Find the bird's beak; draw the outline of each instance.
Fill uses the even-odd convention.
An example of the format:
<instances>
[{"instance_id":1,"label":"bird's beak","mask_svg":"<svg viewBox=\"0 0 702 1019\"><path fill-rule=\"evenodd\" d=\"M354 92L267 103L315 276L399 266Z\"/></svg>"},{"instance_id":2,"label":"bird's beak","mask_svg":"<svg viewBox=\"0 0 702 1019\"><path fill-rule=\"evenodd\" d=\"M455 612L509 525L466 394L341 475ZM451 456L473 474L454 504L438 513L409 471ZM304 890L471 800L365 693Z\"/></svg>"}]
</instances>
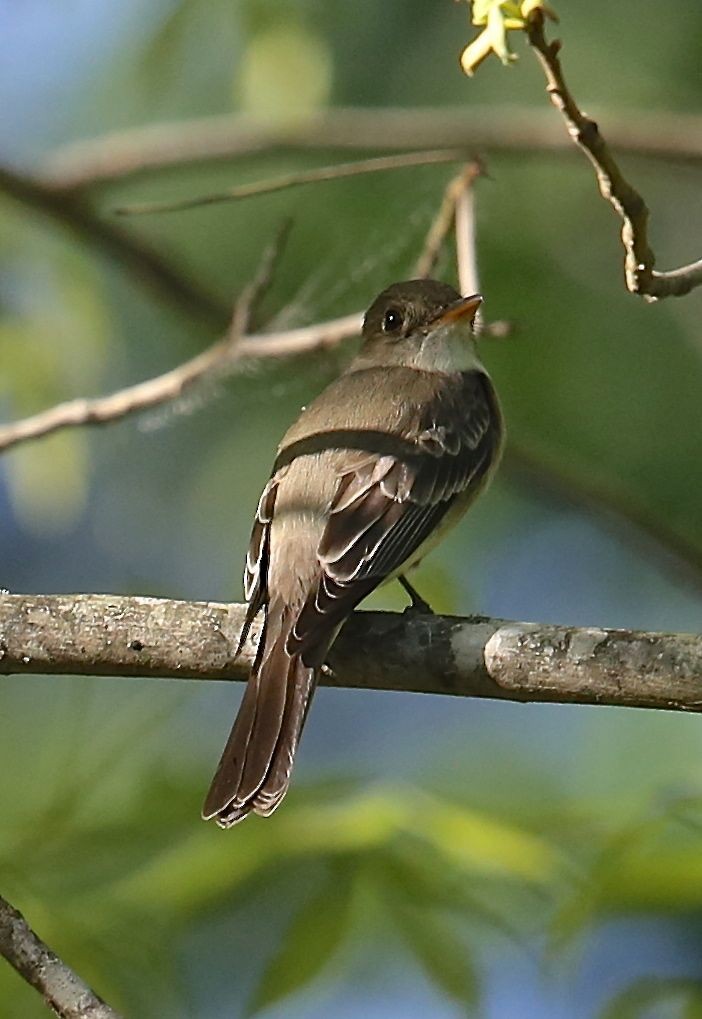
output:
<instances>
[{"instance_id":1,"label":"bird's beak","mask_svg":"<svg viewBox=\"0 0 702 1019\"><path fill-rule=\"evenodd\" d=\"M440 314L431 324L432 329L441 326L450 325L457 322L466 321L471 325L483 300L481 295L477 294L464 298L462 298Z\"/></svg>"}]
</instances>

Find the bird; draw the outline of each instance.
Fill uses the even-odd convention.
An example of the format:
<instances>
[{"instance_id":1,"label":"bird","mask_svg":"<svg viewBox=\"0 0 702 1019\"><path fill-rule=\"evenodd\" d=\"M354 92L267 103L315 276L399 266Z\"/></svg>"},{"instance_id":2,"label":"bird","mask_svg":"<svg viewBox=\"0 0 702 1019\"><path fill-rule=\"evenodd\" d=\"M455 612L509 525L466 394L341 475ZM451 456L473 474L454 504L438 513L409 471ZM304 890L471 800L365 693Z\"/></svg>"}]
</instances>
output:
<instances>
[{"instance_id":1,"label":"bird","mask_svg":"<svg viewBox=\"0 0 702 1019\"><path fill-rule=\"evenodd\" d=\"M294 758L315 688L333 642L348 615L373 589L395 578L403 584L416 610L431 610L405 576L460 518L489 482L499 462L504 442L503 416L494 386L477 353L473 321L483 298L478 294L463 298L451 285L431 279L415 279L389 285L373 302L364 316L361 347L349 366L308 405L283 437L268 481L259 500L246 559L244 581L247 610L236 654L241 652L255 619L262 613L262 625L251 672L238 712L201 812L227 829L252 813L267 817L278 807L288 790Z\"/></svg>"}]
</instances>

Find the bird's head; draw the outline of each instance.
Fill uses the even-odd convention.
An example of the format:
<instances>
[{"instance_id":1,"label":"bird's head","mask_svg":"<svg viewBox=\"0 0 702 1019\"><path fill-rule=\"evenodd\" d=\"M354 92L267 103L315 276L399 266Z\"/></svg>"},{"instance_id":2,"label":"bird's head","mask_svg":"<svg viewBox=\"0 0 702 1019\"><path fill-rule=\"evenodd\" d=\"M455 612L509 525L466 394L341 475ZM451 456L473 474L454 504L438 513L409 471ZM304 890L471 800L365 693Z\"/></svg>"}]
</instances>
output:
<instances>
[{"instance_id":1,"label":"bird's head","mask_svg":"<svg viewBox=\"0 0 702 1019\"><path fill-rule=\"evenodd\" d=\"M400 365L438 371L462 371L474 366L476 358L473 323L482 298L479 294L464 298L450 285L430 279L417 279L393 284L382 292L372 303L365 316L363 326L363 345L355 364Z\"/></svg>"}]
</instances>

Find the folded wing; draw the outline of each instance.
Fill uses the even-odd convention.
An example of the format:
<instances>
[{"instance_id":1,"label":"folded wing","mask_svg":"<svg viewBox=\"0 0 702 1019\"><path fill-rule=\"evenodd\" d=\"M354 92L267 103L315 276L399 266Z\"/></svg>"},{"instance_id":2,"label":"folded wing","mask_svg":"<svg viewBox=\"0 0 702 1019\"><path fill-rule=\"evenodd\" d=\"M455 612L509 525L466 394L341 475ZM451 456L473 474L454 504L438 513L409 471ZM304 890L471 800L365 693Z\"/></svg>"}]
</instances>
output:
<instances>
[{"instance_id":1,"label":"folded wing","mask_svg":"<svg viewBox=\"0 0 702 1019\"><path fill-rule=\"evenodd\" d=\"M353 459L353 467L340 476L329 518L319 545L320 579L315 589L311 591L288 638L288 652L300 655L307 666L321 666L329 644L323 637L336 629L353 608L372 590L412 561L448 512L461 500L465 508L480 490L494 462L501 439L500 417L490 380L480 372L448 377L431 402L422 405L408 431L404 432L398 453L369 454Z\"/></svg>"}]
</instances>

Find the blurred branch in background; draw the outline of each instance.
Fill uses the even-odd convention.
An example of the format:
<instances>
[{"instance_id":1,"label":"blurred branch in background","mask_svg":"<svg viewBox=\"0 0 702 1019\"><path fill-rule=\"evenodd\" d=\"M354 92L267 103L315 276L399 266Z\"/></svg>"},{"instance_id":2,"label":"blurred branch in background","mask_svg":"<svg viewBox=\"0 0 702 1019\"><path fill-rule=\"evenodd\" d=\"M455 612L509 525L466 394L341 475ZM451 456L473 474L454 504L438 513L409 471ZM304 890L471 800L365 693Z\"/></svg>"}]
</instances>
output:
<instances>
[{"instance_id":1,"label":"blurred branch in background","mask_svg":"<svg viewBox=\"0 0 702 1019\"><path fill-rule=\"evenodd\" d=\"M150 245L116 224L107 223L91 208L87 199L80 195L57 194L37 179L0 166L0 192L45 215L67 228L81 241L86 242L111 259L159 297L190 317L205 323L208 327L220 330L227 323L229 310L185 273L180 271Z\"/></svg>"},{"instance_id":2,"label":"blurred branch in background","mask_svg":"<svg viewBox=\"0 0 702 1019\"><path fill-rule=\"evenodd\" d=\"M571 142L546 110L496 106L483 109L473 106L454 109L421 107L373 109L341 107L313 114L300 123L274 124L243 114L228 114L139 127L64 146L54 151L37 170L38 180L57 193L67 193L140 175L286 149L302 151L365 150L462 149L466 157L477 151L512 152L572 152ZM602 113L618 150L660 160L702 161L702 117L669 112L629 113Z\"/></svg>"},{"instance_id":3,"label":"blurred branch in background","mask_svg":"<svg viewBox=\"0 0 702 1019\"><path fill-rule=\"evenodd\" d=\"M481 617L467 618L416 613L356 612L344 627L330 655L331 672L323 675L320 682L328 686L484 697L520 701L596 704L702 712L702 635L672 634L514 622ZM250 635L239 658L234 657L247 606L102 595L36 595L0 594L0 674L70 674L230 680L247 678L256 652L258 629Z\"/></svg>"},{"instance_id":4,"label":"blurred branch in background","mask_svg":"<svg viewBox=\"0 0 702 1019\"><path fill-rule=\"evenodd\" d=\"M515 479L525 485L530 493L589 511L619 537L623 537L630 545L654 559L672 577L698 592L702 591L702 551L693 543L687 540L664 519L631 498L624 492L598 480L592 473L586 474L564 463L551 463L541 453L530 449L510 437L503 464Z\"/></svg>"},{"instance_id":5,"label":"blurred branch in background","mask_svg":"<svg viewBox=\"0 0 702 1019\"><path fill-rule=\"evenodd\" d=\"M18 910L0 895L0 953L15 970L33 987L41 994L46 1004L62 1019L120 1019L120 1015L96 995L94 991L36 935Z\"/></svg>"},{"instance_id":6,"label":"blurred branch in background","mask_svg":"<svg viewBox=\"0 0 702 1019\"><path fill-rule=\"evenodd\" d=\"M457 162L465 158L465 153L459 149L422 151L343 163L285 174L271 179L237 186L224 191L171 202L167 201L140 203L117 207L113 210L116 214L125 216L180 211L223 202L262 196L293 187L332 181L366 174L390 171L406 168Z\"/></svg>"},{"instance_id":7,"label":"blurred branch in background","mask_svg":"<svg viewBox=\"0 0 702 1019\"><path fill-rule=\"evenodd\" d=\"M625 263L625 277L628 290L651 301L671 296L683 296L702 283L702 259L669 272L654 271L655 256L648 242L647 230L649 211L642 196L624 177L598 127L597 123L582 113L566 84L558 55L561 45L560 41L547 42L544 31L544 13L538 8L525 20L528 39L540 62L547 80L547 91L552 102L562 115L571 138L586 154L594 166L601 194L612 206L622 221L622 241L626 252Z\"/></svg>"}]
</instances>

